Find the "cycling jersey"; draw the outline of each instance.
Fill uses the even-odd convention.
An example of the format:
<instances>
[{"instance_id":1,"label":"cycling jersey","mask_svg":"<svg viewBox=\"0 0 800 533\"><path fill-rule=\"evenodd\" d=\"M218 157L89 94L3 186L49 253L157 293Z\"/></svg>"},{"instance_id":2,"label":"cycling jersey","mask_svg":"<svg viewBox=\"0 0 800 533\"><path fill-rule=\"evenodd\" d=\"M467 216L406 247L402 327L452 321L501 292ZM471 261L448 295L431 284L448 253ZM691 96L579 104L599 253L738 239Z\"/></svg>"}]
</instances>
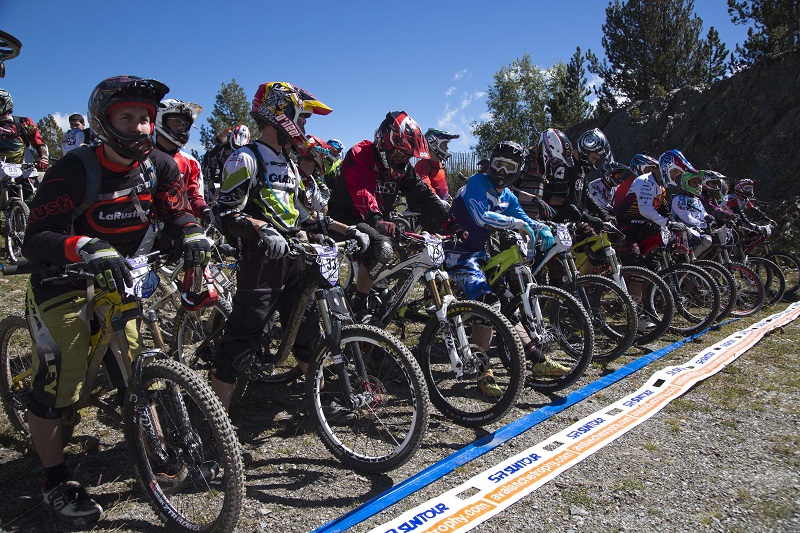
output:
<instances>
[{"instance_id":1,"label":"cycling jersey","mask_svg":"<svg viewBox=\"0 0 800 533\"><path fill-rule=\"evenodd\" d=\"M429 159L428 160L420 159L414 166L415 171L422 181L442 200L446 200L449 193L446 178L446 171L444 165L440 162L435 162Z\"/></svg>"},{"instance_id":2,"label":"cycling jersey","mask_svg":"<svg viewBox=\"0 0 800 533\"><path fill-rule=\"evenodd\" d=\"M745 223L756 224L750 219L759 220L772 221L762 210L755 206L751 199L743 195L740 195L734 192L728 195L726 201L726 206L734 213L741 216Z\"/></svg>"},{"instance_id":3,"label":"cycling jersey","mask_svg":"<svg viewBox=\"0 0 800 533\"><path fill-rule=\"evenodd\" d=\"M206 203L203 197L204 185L203 175L200 168L200 165L196 158L189 153L181 149L175 149L175 151L169 152L165 150L158 144L157 149L163 151L174 158L177 165L182 180L185 186L187 198L191 207L193 213L197 218L201 215L203 208L207 207Z\"/></svg>"},{"instance_id":4,"label":"cycling jersey","mask_svg":"<svg viewBox=\"0 0 800 533\"><path fill-rule=\"evenodd\" d=\"M723 202L708 197L705 193L701 193L700 199L707 213L713 216L715 220L725 222L732 220L734 216L733 212L729 210Z\"/></svg>"},{"instance_id":5,"label":"cycling jersey","mask_svg":"<svg viewBox=\"0 0 800 533\"><path fill-rule=\"evenodd\" d=\"M612 201L616 187L609 188L604 182L602 178L598 178L588 184L588 192L589 206L595 209L597 213L605 218L613 215L613 208Z\"/></svg>"},{"instance_id":6,"label":"cycling jersey","mask_svg":"<svg viewBox=\"0 0 800 533\"><path fill-rule=\"evenodd\" d=\"M365 221L373 225L377 219L389 220L398 196L402 194L407 198L409 209L421 213L420 222L425 230L433 232L440 231L447 211L435 194L421 181L409 163L406 167L404 174L396 180L392 179L383 170L372 141L364 140L353 146L345 156L329 206L329 215L334 219L349 225Z\"/></svg>"},{"instance_id":7,"label":"cycling jersey","mask_svg":"<svg viewBox=\"0 0 800 533\"><path fill-rule=\"evenodd\" d=\"M302 202L304 190L299 171L294 163L286 157L283 152L278 152L261 141L256 141L235 151L225 162L221 188L217 204L221 217L234 212L243 213L260 220L276 221L287 227L295 227L308 218L311 212ZM258 150L264 163L263 173L259 171L254 149Z\"/></svg>"},{"instance_id":8,"label":"cycling jersey","mask_svg":"<svg viewBox=\"0 0 800 533\"><path fill-rule=\"evenodd\" d=\"M40 135L39 131L35 123L29 117L19 117L19 125L24 131L19 130L13 118L9 118L0 120L0 158L4 157L6 162L15 163L20 164L24 162L24 155L26 146L25 139L32 146L36 147L40 154L46 155L46 146Z\"/></svg>"},{"instance_id":9,"label":"cycling jersey","mask_svg":"<svg viewBox=\"0 0 800 533\"><path fill-rule=\"evenodd\" d=\"M62 142L62 152L65 154L83 144L89 144L90 140L89 133L90 129L74 128L69 130L63 135Z\"/></svg>"},{"instance_id":10,"label":"cycling jersey","mask_svg":"<svg viewBox=\"0 0 800 533\"><path fill-rule=\"evenodd\" d=\"M553 219L557 222L579 222L588 212L586 208L586 169L578 162L574 167L559 167L547 172L548 181L545 191L544 200L557 212ZM551 202L554 197L560 198L562 203Z\"/></svg>"},{"instance_id":11,"label":"cycling jersey","mask_svg":"<svg viewBox=\"0 0 800 533\"><path fill-rule=\"evenodd\" d=\"M456 253L470 253L483 251L492 231L496 229L512 229L517 230L527 226L529 232L534 236L542 224L534 221L523 210L516 196L507 187L499 194L487 175L478 173L470 178L454 199L450 213L464 230L468 231L468 237L451 249Z\"/></svg>"},{"instance_id":12,"label":"cycling jersey","mask_svg":"<svg viewBox=\"0 0 800 533\"><path fill-rule=\"evenodd\" d=\"M684 194L677 194L672 201L672 214L675 219L691 227L705 229L709 226L705 219L707 213L700 198L691 196Z\"/></svg>"},{"instance_id":13,"label":"cycling jersey","mask_svg":"<svg viewBox=\"0 0 800 533\"><path fill-rule=\"evenodd\" d=\"M98 238L110 243L123 257L135 254L148 232L153 232L156 224L163 224L165 232L175 240L181 239L185 226L196 223L186 199L185 189L173 158L154 149L149 156L158 177L154 199L149 188L145 185L146 179L140 165L136 162L130 167L123 167L104 158L102 145L94 149L101 163L102 177L97 201L76 217L73 212L82 204L88 190L88 178L82 162L79 157L69 153L56 162L47 172L36 194L30 203L30 213L23 246L23 255L32 261L59 265L82 261L75 248L81 236ZM38 301L60 291L54 284L41 284L35 274L31 279ZM129 194L119 196L116 192L130 190ZM141 220L139 209L143 210L146 220Z\"/></svg>"},{"instance_id":14,"label":"cycling jersey","mask_svg":"<svg viewBox=\"0 0 800 533\"><path fill-rule=\"evenodd\" d=\"M651 221L663 227L667 224L668 218L659 213L659 209L665 206L666 200L666 191L656 180L651 172L637 177L630 177L617 187L614 196L613 203L615 215L620 221Z\"/></svg>"}]
</instances>

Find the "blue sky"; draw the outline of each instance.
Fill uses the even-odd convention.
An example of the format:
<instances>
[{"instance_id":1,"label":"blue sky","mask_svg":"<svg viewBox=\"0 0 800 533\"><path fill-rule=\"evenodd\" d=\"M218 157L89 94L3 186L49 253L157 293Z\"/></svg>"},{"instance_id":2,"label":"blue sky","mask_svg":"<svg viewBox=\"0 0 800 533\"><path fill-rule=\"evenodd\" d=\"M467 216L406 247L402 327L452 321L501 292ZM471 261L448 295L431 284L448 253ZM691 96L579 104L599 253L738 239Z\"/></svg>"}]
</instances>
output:
<instances>
[{"instance_id":1,"label":"blue sky","mask_svg":"<svg viewBox=\"0 0 800 533\"><path fill-rule=\"evenodd\" d=\"M197 124L205 124L221 85L235 78L251 99L260 82L285 80L302 86L335 110L331 115L312 117L306 130L325 139L336 137L349 146L372 135L387 111L405 109L423 128L436 127L457 132L463 137L450 143L451 151L466 151L473 142L468 124L486 117L486 92L496 71L528 52L540 67L549 67L559 60L567 62L577 46L603 56L601 42L606 0L540 1L483 1L321 2L316 0L278 2L264 0L260 2L115 0L68 2L49 0L0 0L0 29L17 37L23 44L20 56L6 63L6 76L0 83L14 98L16 113L36 120L52 113L66 129L66 117L75 111L85 115L88 97L96 84L108 76L130 74L158 79L171 87L170 97L197 102L205 108ZM725 0L696 0L695 12L704 20L703 36L713 24L730 50L746 38L746 27L731 24ZM204 152L199 143L199 130L194 130L188 147Z\"/></svg>"}]
</instances>

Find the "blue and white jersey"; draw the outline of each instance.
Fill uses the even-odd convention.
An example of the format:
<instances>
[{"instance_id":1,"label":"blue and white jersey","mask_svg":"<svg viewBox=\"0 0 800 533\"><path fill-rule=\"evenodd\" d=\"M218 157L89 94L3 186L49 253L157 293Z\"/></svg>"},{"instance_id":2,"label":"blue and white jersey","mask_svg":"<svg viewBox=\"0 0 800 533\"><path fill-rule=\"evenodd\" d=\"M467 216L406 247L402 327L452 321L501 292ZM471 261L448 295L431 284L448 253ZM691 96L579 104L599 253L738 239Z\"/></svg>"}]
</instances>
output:
<instances>
[{"instance_id":1,"label":"blue and white jersey","mask_svg":"<svg viewBox=\"0 0 800 533\"><path fill-rule=\"evenodd\" d=\"M507 187L499 194L486 174L477 173L470 178L465 186L460 189L453 201L450 213L458 222L463 229L469 232L468 238L457 245L452 251L459 253L483 251L492 231L496 229L504 229L517 230L527 226L529 231L535 235L541 226L539 222L533 220L523 210L516 196Z\"/></svg>"}]
</instances>

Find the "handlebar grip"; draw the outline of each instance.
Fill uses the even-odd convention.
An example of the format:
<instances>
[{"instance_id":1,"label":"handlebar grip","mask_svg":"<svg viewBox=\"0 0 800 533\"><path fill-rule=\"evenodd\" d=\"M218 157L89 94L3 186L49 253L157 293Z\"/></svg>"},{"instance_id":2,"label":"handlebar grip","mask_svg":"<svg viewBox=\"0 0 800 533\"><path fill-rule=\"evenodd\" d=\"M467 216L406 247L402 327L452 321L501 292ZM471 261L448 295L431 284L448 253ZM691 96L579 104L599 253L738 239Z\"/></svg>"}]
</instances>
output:
<instances>
[{"instance_id":1,"label":"handlebar grip","mask_svg":"<svg viewBox=\"0 0 800 533\"><path fill-rule=\"evenodd\" d=\"M19 275L37 273L42 273L47 272L53 269L52 265L31 262L23 259L16 264L10 265L0 265L0 269L5 276Z\"/></svg>"}]
</instances>

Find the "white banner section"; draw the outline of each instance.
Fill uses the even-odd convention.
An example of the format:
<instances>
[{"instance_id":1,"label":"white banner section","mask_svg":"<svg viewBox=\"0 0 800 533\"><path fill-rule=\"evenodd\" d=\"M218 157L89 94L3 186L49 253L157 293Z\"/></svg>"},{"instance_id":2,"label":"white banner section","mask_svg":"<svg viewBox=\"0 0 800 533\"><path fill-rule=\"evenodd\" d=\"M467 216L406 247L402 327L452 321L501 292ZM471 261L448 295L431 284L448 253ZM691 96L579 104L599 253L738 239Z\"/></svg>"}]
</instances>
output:
<instances>
[{"instance_id":1,"label":"white banner section","mask_svg":"<svg viewBox=\"0 0 800 533\"><path fill-rule=\"evenodd\" d=\"M371 533L403 533L413 531L421 533L443 533L468 531L520 500L544 484L656 414L671 401L685 393L695 384L717 373L754 345L769 332L790 322L800 316L800 301L786 309L703 350L685 364L657 371L638 391L579 421L561 432L489 469L458 486L371 530Z\"/></svg>"}]
</instances>

